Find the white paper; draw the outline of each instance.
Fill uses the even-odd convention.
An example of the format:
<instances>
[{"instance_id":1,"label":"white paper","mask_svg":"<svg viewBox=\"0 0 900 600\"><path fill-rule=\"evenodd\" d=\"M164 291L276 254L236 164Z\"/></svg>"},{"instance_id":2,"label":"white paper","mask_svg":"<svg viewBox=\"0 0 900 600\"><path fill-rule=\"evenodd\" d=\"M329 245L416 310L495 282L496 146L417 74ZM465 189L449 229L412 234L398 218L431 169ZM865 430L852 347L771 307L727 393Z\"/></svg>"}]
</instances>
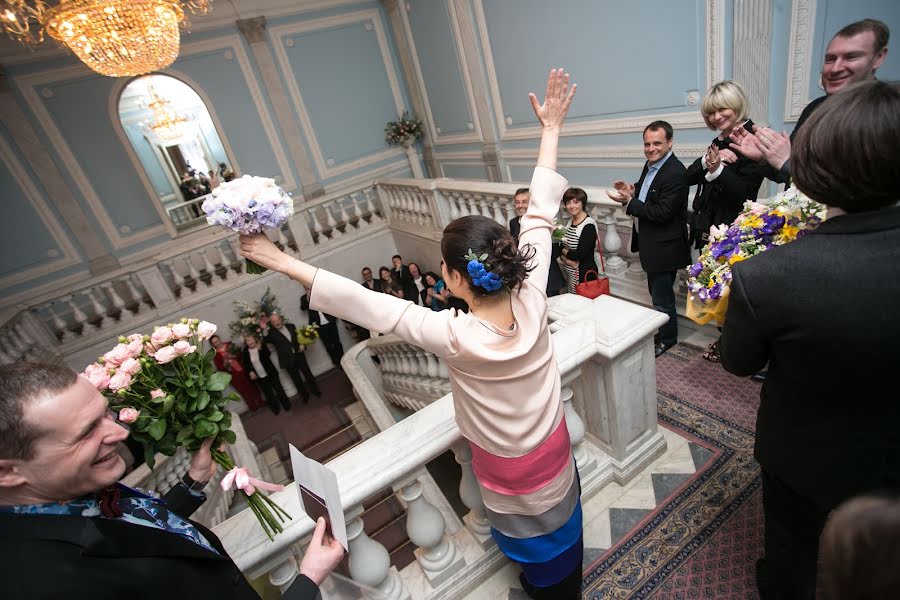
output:
<instances>
[{"instance_id":1,"label":"white paper","mask_svg":"<svg viewBox=\"0 0 900 600\"><path fill-rule=\"evenodd\" d=\"M334 538L338 540L346 551L349 551L346 530L346 525L340 497L336 474L320 463L304 456L293 444L289 445L294 481L320 497L325 501L331 524L331 528ZM300 492L298 487L298 498Z\"/></svg>"}]
</instances>

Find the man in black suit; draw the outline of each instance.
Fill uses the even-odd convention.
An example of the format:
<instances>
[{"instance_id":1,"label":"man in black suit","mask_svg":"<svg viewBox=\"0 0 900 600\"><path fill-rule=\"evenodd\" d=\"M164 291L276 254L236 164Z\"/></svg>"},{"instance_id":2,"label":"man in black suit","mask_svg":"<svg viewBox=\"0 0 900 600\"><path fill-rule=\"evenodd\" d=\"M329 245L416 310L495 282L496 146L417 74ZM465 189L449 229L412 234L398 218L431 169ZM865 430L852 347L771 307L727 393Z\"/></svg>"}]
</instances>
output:
<instances>
[{"instance_id":1,"label":"man in black suit","mask_svg":"<svg viewBox=\"0 0 900 600\"><path fill-rule=\"evenodd\" d=\"M28 363L0 366L0 575L4 598L38 600L91 597L98 600L179 598L221 598L255 600L259 598L212 531L186 518L206 500L202 490L217 468L210 455L211 438L191 457L187 475L159 500L117 483L126 467L116 448L128 435L128 430L118 423L107 402L89 380L62 366ZM300 567L300 574L283 598L310 600L317 596L317 587L342 558L343 550L335 539L325 543L318 532ZM324 520L316 529L324 532Z\"/></svg>"},{"instance_id":2,"label":"man in black suit","mask_svg":"<svg viewBox=\"0 0 900 600\"><path fill-rule=\"evenodd\" d=\"M753 134L742 128L735 130L731 146L747 157L762 162L768 162L766 177L781 184L789 182L791 173L790 162L791 143L808 119L828 96L854 83L875 79L877 70L887 58L889 35L889 28L881 20L865 19L845 26L833 36L824 54L821 79L826 95L812 100L803 110L790 136L783 132L779 133L767 127L753 126Z\"/></svg>"},{"instance_id":3,"label":"man in black suit","mask_svg":"<svg viewBox=\"0 0 900 600\"><path fill-rule=\"evenodd\" d=\"M291 404L284 391L279 379L278 369L272 363L269 351L256 335L249 334L244 336L245 345L242 354L242 362L245 370L249 377L261 390L273 414L279 415L282 405L286 411L291 409Z\"/></svg>"},{"instance_id":4,"label":"man in black suit","mask_svg":"<svg viewBox=\"0 0 900 600\"><path fill-rule=\"evenodd\" d=\"M337 369L342 370L340 362L344 352L339 335L339 330L337 324L337 318L327 313L320 313L310 308L307 294L302 294L300 302L301 310L307 311L309 316L309 324L314 324L318 325L318 333L326 349L333 364Z\"/></svg>"},{"instance_id":5,"label":"man in black suit","mask_svg":"<svg viewBox=\"0 0 900 600\"><path fill-rule=\"evenodd\" d=\"M655 356L659 356L677 343L678 328L674 289L677 271L691 262L687 229L687 212L688 186L683 182L685 167L673 153L673 129L667 121L653 121L643 131L644 153L647 159L638 182L634 184L618 181L613 183L616 193L607 195L626 206L626 213L634 217L631 241L631 251L640 253L641 266L647 274L648 286L655 309L668 315L670 320L659 329L659 340L655 348Z\"/></svg>"},{"instance_id":6,"label":"man in black suit","mask_svg":"<svg viewBox=\"0 0 900 600\"><path fill-rule=\"evenodd\" d=\"M509 229L517 243L521 227L520 222L521 217L526 213L530 200L530 193L529 188L520 188L515 191L513 199L514 203L514 209L516 216L509 221Z\"/></svg>"},{"instance_id":7,"label":"man in black suit","mask_svg":"<svg viewBox=\"0 0 900 600\"><path fill-rule=\"evenodd\" d=\"M393 280L399 287L402 290L404 299L415 302L418 291L413 280L410 272L408 266L404 264L400 255L393 255L392 262L391 276Z\"/></svg>"},{"instance_id":8,"label":"man in black suit","mask_svg":"<svg viewBox=\"0 0 900 600\"><path fill-rule=\"evenodd\" d=\"M280 367L287 371L304 402L308 402L309 396L306 387L315 395L322 396L316 381L310 369L304 353L306 348L299 344L296 335L296 327L290 323L286 323L280 313L273 313L264 325L264 334L263 341L270 343L275 347ZM306 385L301 377L301 372L306 381Z\"/></svg>"},{"instance_id":9,"label":"man in black suit","mask_svg":"<svg viewBox=\"0 0 900 600\"><path fill-rule=\"evenodd\" d=\"M381 281L374 278L371 268L367 266L362 269L361 272L363 278L362 285L373 291L382 292L383 288ZM369 339L371 335L369 330L358 325L353 324L358 338L361 341Z\"/></svg>"},{"instance_id":10,"label":"man in black suit","mask_svg":"<svg viewBox=\"0 0 900 600\"><path fill-rule=\"evenodd\" d=\"M721 364L735 375L749 375L769 363L769 374L762 386L756 426L755 457L762 469L766 559L757 563L757 578L762 598L811 599L815 596L818 540L829 512L851 497L874 492L900 494L900 404L897 400L897 360L900 355L900 320L897 309L900 287L900 207L897 203L900 175L896 163L900 150L900 89L881 82L865 82L836 93L826 100L796 137L791 151L792 175L797 188L828 207L828 219L805 237L735 264L720 348Z\"/></svg>"}]
</instances>

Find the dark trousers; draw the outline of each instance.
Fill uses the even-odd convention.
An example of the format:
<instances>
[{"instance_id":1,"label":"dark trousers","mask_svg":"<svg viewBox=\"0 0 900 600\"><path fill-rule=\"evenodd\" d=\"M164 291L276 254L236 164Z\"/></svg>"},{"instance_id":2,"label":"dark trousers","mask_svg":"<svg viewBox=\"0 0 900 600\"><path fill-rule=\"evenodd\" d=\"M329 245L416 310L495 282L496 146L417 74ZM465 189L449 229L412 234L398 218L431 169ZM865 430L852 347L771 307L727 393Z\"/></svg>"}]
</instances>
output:
<instances>
[{"instance_id":1,"label":"dark trousers","mask_svg":"<svg viewBox=\"0 0 900 600\"><path fill-rule=\"evenodd\" d=\"M318 395L319 389L315 378L310 369L306 358L304 352L299 352L294 355L294 363L293 368L289 370L291 376L294 383L298 390L304 398L308 397L307 387L314 393ZM306 382L306 387L301 379L301 373Z\"/></svg>"},{"instance_id":2,"label":"dark trousers","mask_svg":"<svg viewBox=\"0 0 900 600\"><path fill-rule=\"evenodd\" d=\"M344 352L340 339L337 323L333 321L324 325L320 325L319 330L320 337L332 362L336 368L340 368L340 362Z\"/></svg>"},{"instance_id":3,"label":"dark trousers","mask_svg":"<svg viewBox=\"0 0 900 600\"><path fill-rule=\"evenodd\" d=\"M763 502L765 526L765 562L756 576L762 600L813 600L816 596L816 579L819 539L829 512L829 507L822 507L814 500L796 492L781 480L762 469Z\"/></svg>"},{"instance_id":4,"label":"dark trousers","mask_svg":"<svg viewBox=\"0 0 900 600\"><path fill-rule=\"evenodd\" d=\"M286 410L292 407L278 379L277 375L269 375L263 378L258 378L255 380L261 389L269 407L273 413L278 414L282 405Z\"/></svg>"},{"instance_id":5,"label":"dark trousers","mask_svg":"<svg viewBox=\"0 0 900 600\"><path fill-rule=\"evenodd\" d=\"M648 287L652 300L655 309L666 314L670 317L669 321L659 329L660 342L669 345L676 345L678 336L678 326L675 297L673 286L676 278L676 271L659 272L647 273Z\"/></svg>"},{"instance_id":6,"label":"dark trousers","mask_svg":"<svg viewBox=\"0 0 900 600\"><path fill-rule=\"evenodd\" d=\"M524 576L520 577L520 581L526 594L531 598L538 600L564 600L568 599L573 600L582 598L581 590L583 577L581 560L572 572L571 572L562 580L553 586L545 587L538 587L530 584Z\"/></svg>"}]
</instances>

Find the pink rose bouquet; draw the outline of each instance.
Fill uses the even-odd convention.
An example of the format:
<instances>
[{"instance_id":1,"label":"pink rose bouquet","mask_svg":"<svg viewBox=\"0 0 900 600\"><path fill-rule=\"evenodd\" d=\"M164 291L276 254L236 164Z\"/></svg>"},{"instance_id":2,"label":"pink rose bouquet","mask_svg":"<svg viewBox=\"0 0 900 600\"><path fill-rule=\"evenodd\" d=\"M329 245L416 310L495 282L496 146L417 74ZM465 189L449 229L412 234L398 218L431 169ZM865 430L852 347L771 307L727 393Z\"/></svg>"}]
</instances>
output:
<instances>
[{"instance_id":1,"label":"pink rose bouquet","mask_svg":"<svg viewBox=\"0 0 900 600\"><path fill-rule=\"evenodd\" d=\"M236 395L223 393L231 378L230 374L216 371L213 362L214 348L203 349L203 342L214 334L217 326L205 321L184 318L179 323L156 327L151 335L133 334L127 337L120 337L116 346L86 368L83 374L107 399L111 408L117 412L119 421L129 426L132 438L143 445L145 462L153 469L156 452L171 456L183 445L189 452L196 451L205 439L214 438L213 448L218 448L223 443L234 444L237 435L231 430L232 415L225 407ZM269 539L283 530L281 523L291 517L269 498L252 487L241 489ZM211 457L226 470L236 472L237 468L228 454L220 450L214 450ZM269 484L256 486L265 489L279 489Z\"/></svg>"}]
</instances>

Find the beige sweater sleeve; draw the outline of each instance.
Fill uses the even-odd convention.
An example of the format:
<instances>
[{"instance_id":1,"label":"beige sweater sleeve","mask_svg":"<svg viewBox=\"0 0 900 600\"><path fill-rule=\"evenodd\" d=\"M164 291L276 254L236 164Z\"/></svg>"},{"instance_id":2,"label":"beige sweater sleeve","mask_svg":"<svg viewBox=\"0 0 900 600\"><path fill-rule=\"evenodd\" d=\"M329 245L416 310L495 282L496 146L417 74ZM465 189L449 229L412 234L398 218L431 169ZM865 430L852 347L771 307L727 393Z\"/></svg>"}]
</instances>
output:
<instances>
[{"instance_id":1,"label":"beige sweater sleeve","mask_svg":"<svg viewBox=\"0 0 900 600\"><path fill-rule=\"evenodd\" d=\"M553 222L559 211L561 198L568 184L565 178L553 170L543 167L536 167L532 179L530 189L530 202L526 213L521 219L521 230L519 236L520 247L529 244L537 251L532 263L535 267L527 279L539 290L546 290L551 255Z\"/></svg>"},{"instance_id":2,"label":"beige sweater sleeve","mask_svg":"<svg viewBox=\"0 0 900 600\"><path fill-rule=\"evenodd\" d=\"M348 279L319 268L310 291L310 307L320 312L325 312L347 320L371 330L386 334L393 333L413 344L442 357L451 356L457 352L457 336L455 331L467 315L452 310L434 311L388 294L375 292Z\"/></svg>"}]
</instances>

